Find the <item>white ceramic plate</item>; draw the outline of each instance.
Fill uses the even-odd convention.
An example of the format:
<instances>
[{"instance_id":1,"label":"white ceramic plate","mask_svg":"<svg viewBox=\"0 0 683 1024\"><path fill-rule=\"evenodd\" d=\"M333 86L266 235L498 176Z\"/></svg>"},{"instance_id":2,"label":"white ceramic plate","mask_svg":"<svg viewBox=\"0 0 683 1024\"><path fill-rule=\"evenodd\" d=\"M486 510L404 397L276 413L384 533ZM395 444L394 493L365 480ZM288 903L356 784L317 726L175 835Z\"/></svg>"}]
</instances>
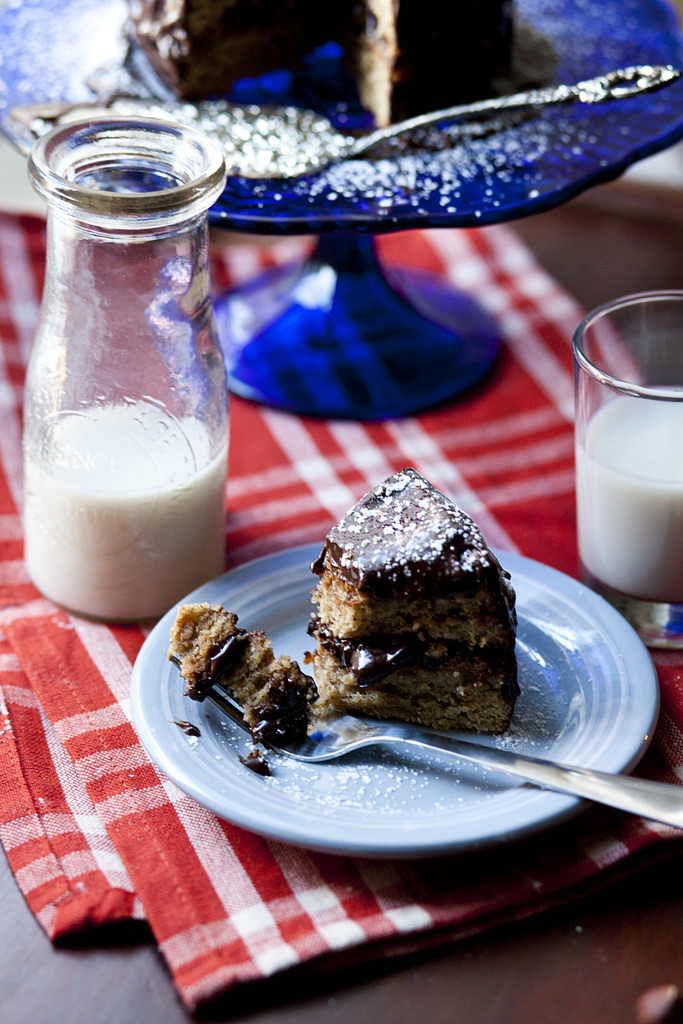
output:
<instances>
[{"instance_id":1,"label":"white ceramic plate","mask_svg":"<svg viewBox=\"0 0 683 1024\"><path fill-rule=\"evenodd\" d=\"M135 664L132 683L132 716L140 738L151 759L182 790L226 820L265 836L325 852L376 857L430 856L502 843L546 828L577 813L585 805L577 799L539 789L440 755L365 750L337 763L305 765L268 752L271 777L258 776L239 761L251 747L248 736L222 716L209 700L199 704L183 696L184 685L176 668L167 660L169 632L176 613L174 608L150 632ZM630 771L647 748L658 714L658 683L650 655L629 624L604 601L577 581L541 564L513 554L499 553L502 564L510 571L517 594L519 679L522 692L507 736L479 740L581 766L618 773ZM199 588L185 600L217 602L238 614L241 626L266 630L277 651L300 659L311 643L305 632L311 611L310 592L315 581L309 567L320 546L307 546L275 554L240 567ZM190 721L201 735L190 736L177 723Z\"/></svg>"}]
</instances>

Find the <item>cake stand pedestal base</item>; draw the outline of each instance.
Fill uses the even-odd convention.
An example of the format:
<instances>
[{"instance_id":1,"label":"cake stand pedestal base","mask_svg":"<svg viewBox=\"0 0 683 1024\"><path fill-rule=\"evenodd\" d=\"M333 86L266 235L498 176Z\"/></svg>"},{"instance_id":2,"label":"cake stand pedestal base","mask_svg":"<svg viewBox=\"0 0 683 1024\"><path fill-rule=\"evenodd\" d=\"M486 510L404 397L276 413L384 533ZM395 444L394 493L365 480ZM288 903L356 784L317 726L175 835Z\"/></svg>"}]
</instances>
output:
<instances>
[{"instance_id":1,"label":"cake stand pedestal base","mask_svg":"<svg viewBox=\"0 0 683 1024\"><path fill-rule=\"evenodd\" d=\"M356 232L341 232L321 236L312 254L303 262L277 268L217 300L216 315L232 391L249 399L295 413L322 417L377 420L402 417L439 404L468 390L490 370L500 346L499 328L479 305L444 280L411 268L382 268L372 235Z\"/></svg>"}]
</instances>

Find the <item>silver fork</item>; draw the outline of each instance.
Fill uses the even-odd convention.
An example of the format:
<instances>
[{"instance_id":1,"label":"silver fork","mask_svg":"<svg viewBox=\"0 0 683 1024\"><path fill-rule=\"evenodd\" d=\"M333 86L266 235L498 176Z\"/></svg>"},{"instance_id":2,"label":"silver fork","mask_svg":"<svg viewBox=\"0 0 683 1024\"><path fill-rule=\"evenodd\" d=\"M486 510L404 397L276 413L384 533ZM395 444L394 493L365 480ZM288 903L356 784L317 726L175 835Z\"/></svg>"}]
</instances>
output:
<instances>
[{"instance_id":1,"label":"silver fork","mask_svg":"<svg viewBox=\"0 0 683 1024\"><path fill-rule=\"evenodd\" d=\"M271 749L290 758L311 764L335 760L364 747L375 746L409 745L425 750L437 750L523 780L541 788L575 796L683 829L683 787L622 775L616 775L550 761L478 743L410 724L373 720L345 715L326 718L323 724L302 741L282 746L267 742ZM209 692L210 699L245 731L251 732L244 721L241 707L214 687Z\"/></svg>"}]
</instances>

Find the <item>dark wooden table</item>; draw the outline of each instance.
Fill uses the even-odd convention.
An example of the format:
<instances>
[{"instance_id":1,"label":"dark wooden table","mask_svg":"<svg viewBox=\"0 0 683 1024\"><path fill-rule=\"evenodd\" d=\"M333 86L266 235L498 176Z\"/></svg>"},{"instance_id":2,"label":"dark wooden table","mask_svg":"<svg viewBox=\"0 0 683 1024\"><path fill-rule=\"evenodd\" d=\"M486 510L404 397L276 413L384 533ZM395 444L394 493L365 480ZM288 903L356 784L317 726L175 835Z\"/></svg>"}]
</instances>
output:
<instances>
[{"instance_id":1,"label":"dark wooden table","mask_svg":"<svg viewBox=\"0 0 683 1024\"><path fill-rule=\"evenodd\" d=\"M197 1016L205 1019L263 1024L548 1024L636 1024L638 996L656 985L683 986L683 857L669 857L658 865L646 867L582 899L513 926L507 926L438 951L388 966L373 963L346 973L317 975L314 968L241 989ZM178 1024L192 1019L179 1003L164 964L144 926L127 926L86 936L55 949L29 913L4 860L0 857L0 1023L5 1024ZM632 291L683 287L683 192L619 183L598 188L563 207L513 225L548 270L587 308Z\"/></svg>"}]
</instances>

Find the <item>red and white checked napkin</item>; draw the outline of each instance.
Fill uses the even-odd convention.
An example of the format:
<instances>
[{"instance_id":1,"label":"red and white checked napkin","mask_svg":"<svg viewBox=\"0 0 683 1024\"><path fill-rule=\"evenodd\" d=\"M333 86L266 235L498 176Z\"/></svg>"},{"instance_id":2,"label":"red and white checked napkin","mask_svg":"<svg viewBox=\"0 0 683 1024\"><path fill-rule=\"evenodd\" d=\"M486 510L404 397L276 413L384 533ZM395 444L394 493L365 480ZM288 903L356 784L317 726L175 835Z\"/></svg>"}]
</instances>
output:
<instances>
[{"instance_id":1,"label":"red and white checked napkin","mask_svg":"<svg viewBox=\"0 0 683 1024\"><path fill-rule=\"evenodd\" d=\"M46 601L29 583L22 560L20 435L23 372L36 322L44 265L44 224L35 218L0 216L0 839L19 887L33 913L53 939L103 922L146 918L188 1008L240 982L267 976L310 960L337 967L368 956L387 957L481 931L495 924L530 915L642 862L637 852L660 857L680 832L597 807L539 836L498 849L423 862L374 861L315 854L254 836L215 817L176 789L147 759L130 721L129 689L132 666L144 637L140 628L98 625L67 614ZM487 382L452 405L412 418L376 424L312 421L232 399L230 478L227 492L229 565L309 541L318 541L358 497L385 476L410 463L474 515L492 545L524 554L575 575L571 335L582 311L538 266L510 229L497 226L474 231L409 232L382 238L377 242L384 259L442 273L478 299L498 319L506 344L497 365ZM657 655L664 708L653 744L639 770L648 777L678 782L683 762L683 656ZM284 239L272 246L234 245L213 251L216 288L245 280L270 263L301 255L308 242Z\"/></svg>"}]
</instances>

